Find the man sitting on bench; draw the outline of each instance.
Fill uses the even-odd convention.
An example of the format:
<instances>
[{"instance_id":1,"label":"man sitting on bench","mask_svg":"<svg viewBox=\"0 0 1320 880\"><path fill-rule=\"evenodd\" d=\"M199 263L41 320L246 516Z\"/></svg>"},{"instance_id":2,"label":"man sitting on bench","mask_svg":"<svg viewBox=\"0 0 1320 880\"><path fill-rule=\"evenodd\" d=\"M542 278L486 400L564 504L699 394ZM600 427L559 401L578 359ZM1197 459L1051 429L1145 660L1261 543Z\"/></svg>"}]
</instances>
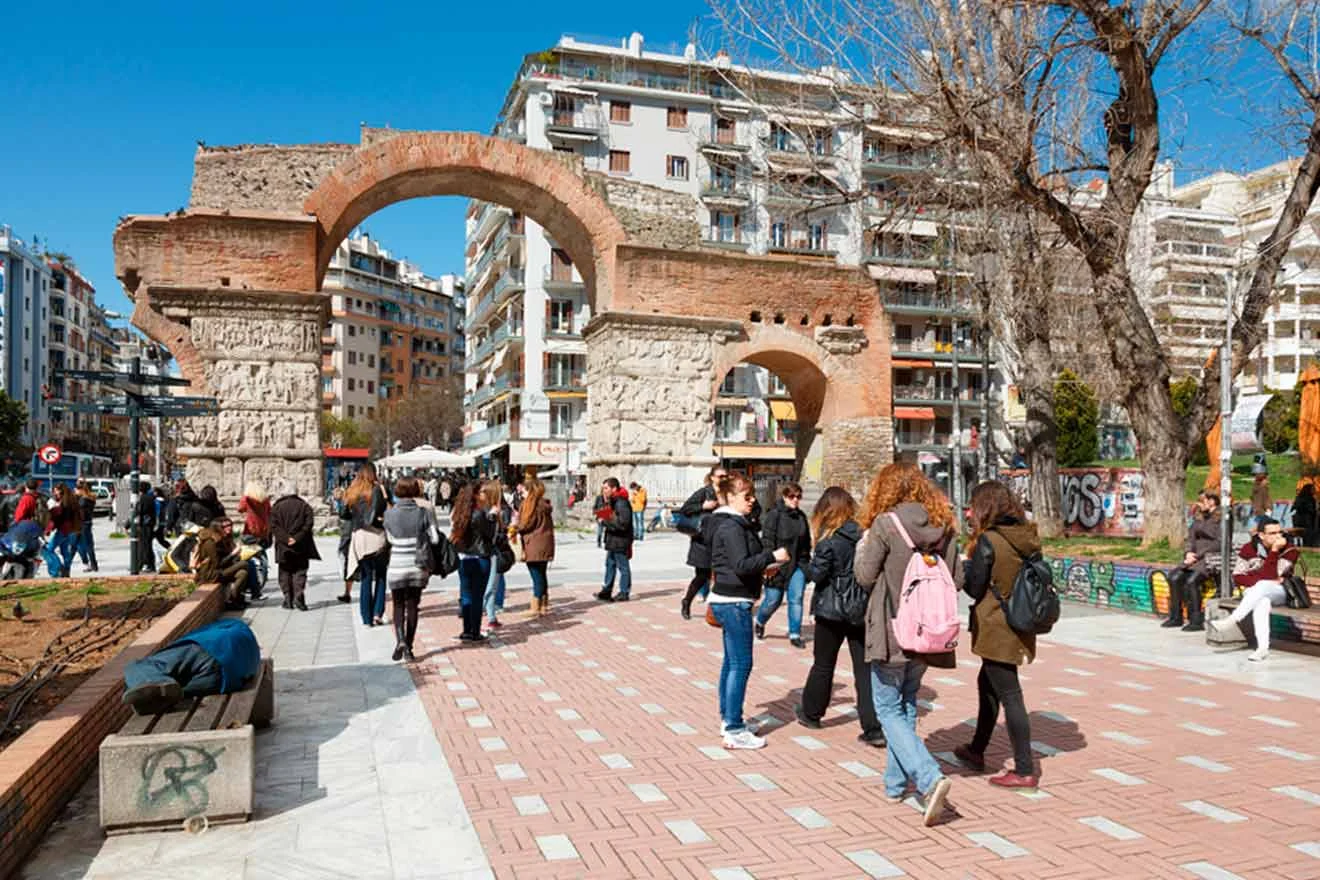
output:
<instances>
[{"instance_id":1,"label":"man sitting on bench","mask_svg":"<svg viewBox=\"0 0 1320 880\"><path fill-rule=\"evenodd\" d=\"M230 610L246 609L245 586L248 575L248 563L240 558L238 546L232 533L232 522L227 516L218 516L199 532L193 554L192 566L198 583L220 583L224 589L225 607Z\"/></svg>"},{"instance_id":2,"label":"man sitting on bench","mask_svg":"<svg viewBox=\"0 0 1320 880\"><path fill-rule=\"evenodd\" d=\"M131 706L138 716L165 713L181 699L236 692L258 673L261 660L257 640L248 625L239 618L223 618L188 634L164 648L127 666L124 673L126 689L121 702Z\"/></svg>"},{"instance_id":3,"label":"man sitting on bench","mask_svg":"<svg viewBox=\"0 0 1320 880\"><path fill-rule=\"evenodd\" d=\"M1233 577L1236 585L1244 589L1240 603L1231 615L1211 622L1211 627L1224 634L1251 615L1258 647L1247 658L1252 661L1263 661L1268 657L1270 633L1270 608L1286 604L1286 594L1282 581L1291 571L1299 556L1298 548L1290 544L1278 521L1270 517L1262 517L1258 532L1239 552Z\"/></svg>"},{"instance_id":4,"label":"man sitting on bench","mask_svg":"<svg viewBox=\"0 0 1320 880\"><path fill-rule=\"evenodd\" d=\"M1185 553L1183 563L1168 574L1169 594L1169 617L1160 625L1167 628L1180 627L1187 633L1204 630L1203 600L1202 591L1205 580L1221 566L1221 543L1220 500L1218 494L1202 491L1196 503L1194 519L1188 531L1184 547ZM1183 605L1187 606L1187 625L1183 625Z\"/></svg>"}]
</instances>

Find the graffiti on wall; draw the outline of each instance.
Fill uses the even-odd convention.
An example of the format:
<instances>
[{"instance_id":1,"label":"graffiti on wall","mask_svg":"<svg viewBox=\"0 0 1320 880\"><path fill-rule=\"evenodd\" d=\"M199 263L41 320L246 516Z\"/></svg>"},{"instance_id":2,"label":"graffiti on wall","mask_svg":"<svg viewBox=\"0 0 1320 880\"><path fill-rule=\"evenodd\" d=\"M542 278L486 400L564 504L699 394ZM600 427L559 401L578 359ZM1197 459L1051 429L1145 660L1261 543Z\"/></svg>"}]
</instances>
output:
<instances>
[{"instance_id":1,"label":"graffiti on wall","mask_svg":"<svg viewBox=\"0 0 1320 880\"><path fill-rule=\"evenodd\" d=\"M1085 534L1124 537L1140 537L1144 526L1144 475L1139 468L1096 468L1060 469L1061 512L1066 532L1070 534ZM1004 479L1023 503L1029 503L1029 470L1016 470L1004 473Z\"/></svg>"},{"instance_id":2,"label":"graffiti on wall","mask_svg":"<svg viewBox=\"0 0 1320 880\"><path fill-rule=\"evenodd\" d=\"M1166 569L1158 568L1147 563L1064 557L1049 560L1062 598L1100 607L1149 614L1167 615L1169 607L1169 587ZM1207 582L1205 589L1205 599L1215 596L1215 583Z\"/></svg>"}]
</instances>

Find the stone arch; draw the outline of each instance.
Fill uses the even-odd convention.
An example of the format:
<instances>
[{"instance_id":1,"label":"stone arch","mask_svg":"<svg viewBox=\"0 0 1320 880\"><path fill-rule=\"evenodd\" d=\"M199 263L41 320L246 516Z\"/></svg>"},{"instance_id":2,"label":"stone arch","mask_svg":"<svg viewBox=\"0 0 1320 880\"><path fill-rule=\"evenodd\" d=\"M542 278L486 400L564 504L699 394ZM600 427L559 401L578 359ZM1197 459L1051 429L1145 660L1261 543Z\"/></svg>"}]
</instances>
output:
<instances>
[{"instance_id":1,"label":"stone arch","mask_svg":"<svg viewBox=\"0 0 1320 880\"><path fill-rule=\"evenodd\" d=\"M514 207L547 229L573 260L583 277L592 312L607 310L613 298L613 249L628 236L592 179L583 174L580 161L495 138L466 132L421 132L400 134L360 148L336 165L307 197L302 210L316 217L319 228L315 270L318 290L334 251L351 230L374 212L401 200L436 195L461 195Z\"/></svg>"},{"instance_id":2,"label":"stone arch","mask_svg":"<svg viewBox=\"0 0 1320 880\"><path fill-rule=\"evenodd\" d=\"M868 379L874 358L862 352L838 353L794 330L771 324L744 324L745 334L722 344L715 358L711 391L712 407L718 387L729 370L741 363L755 364L773 372L787 385L798 414L797 464L804 480L825 485L840 483L857 490L875 466L889 461L888 404L879 393L888 388Z\"/></svg>"}]
</instances>

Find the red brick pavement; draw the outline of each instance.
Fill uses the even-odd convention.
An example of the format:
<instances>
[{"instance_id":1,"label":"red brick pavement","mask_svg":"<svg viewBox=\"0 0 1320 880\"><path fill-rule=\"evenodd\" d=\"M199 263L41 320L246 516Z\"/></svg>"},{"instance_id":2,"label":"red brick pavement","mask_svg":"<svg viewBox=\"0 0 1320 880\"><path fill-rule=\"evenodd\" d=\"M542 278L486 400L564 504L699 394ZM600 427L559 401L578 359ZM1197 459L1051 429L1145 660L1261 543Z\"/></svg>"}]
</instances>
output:
<instances>
[{"instance_id":1,"label":"red brick pavement","mask_svg":"<svg viewBox=\"0 0 1320 880\"><path fill-rule=\"evenodd\" d=\"M451 640L459 628L452 597L428 596L414 676L493 868L499 877L930 877L1142 878L1199 876L1216 877L1320 878L1320 737L1316 702L1045 643L1039 661L1023 671L1042 779L1037 797L993 789L985 780L948 765L956 814L928 829L912 804L886 804L880 780L886 754L856 741L850 670L842 651L833 706L822 731L810 731L790 721L811 655L787 645L782 610L757 648L746 711L781 719L761 752L723 752L715 691L698 684L718 682L720 635L697 616L684 623L677 614L678 584L638 587L630 604L596 604L587 586L556 589L552 617L536 623L512 607L497 640L474 646ZM963 721L976 715L975 660L964 647L956 671L929 670L922 696L936 704L918 723L932 752L947 751L970 738ZM1002 724L987 754L992 767L1010 759Z\"/></svg>"}]
</instances>

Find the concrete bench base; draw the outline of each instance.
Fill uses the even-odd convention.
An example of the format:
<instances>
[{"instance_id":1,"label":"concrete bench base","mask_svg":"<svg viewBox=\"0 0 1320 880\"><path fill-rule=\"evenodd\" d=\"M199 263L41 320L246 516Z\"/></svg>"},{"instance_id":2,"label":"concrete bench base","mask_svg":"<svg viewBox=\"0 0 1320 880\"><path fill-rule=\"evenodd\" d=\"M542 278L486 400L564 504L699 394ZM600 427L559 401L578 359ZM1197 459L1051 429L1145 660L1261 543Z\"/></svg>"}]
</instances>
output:
<instances>
[{"instance_id":1,"label":"concrete bench base","mask_svg":"<svg viewBox=\"0 0 1320 880\"><path fill-rule=\"evenodd\" d=\"M139 736L110 735L100 745L100 820L106 832L177 826L194 817L205 817L206 824L245 820L252 814L254 779L254 727L247 725L237 729L190 731Z\"/></svg>"},{"instance_id":2,"label":"concrete bench base","mask_svg":"<svg viewBox=\"0 0 1320 880\"><path fill-rule=\"evenodd\" d=\"M241 692L186 700L169 713L131 717L119 732L103 739L99 749L100 822L105 833L166 828L197 830L211 824L246 821L252 815L255 765L255 728L267 726L274 716L274 678L271 660L264 660L257 680Z\"/></svg>"}]
</instances>

